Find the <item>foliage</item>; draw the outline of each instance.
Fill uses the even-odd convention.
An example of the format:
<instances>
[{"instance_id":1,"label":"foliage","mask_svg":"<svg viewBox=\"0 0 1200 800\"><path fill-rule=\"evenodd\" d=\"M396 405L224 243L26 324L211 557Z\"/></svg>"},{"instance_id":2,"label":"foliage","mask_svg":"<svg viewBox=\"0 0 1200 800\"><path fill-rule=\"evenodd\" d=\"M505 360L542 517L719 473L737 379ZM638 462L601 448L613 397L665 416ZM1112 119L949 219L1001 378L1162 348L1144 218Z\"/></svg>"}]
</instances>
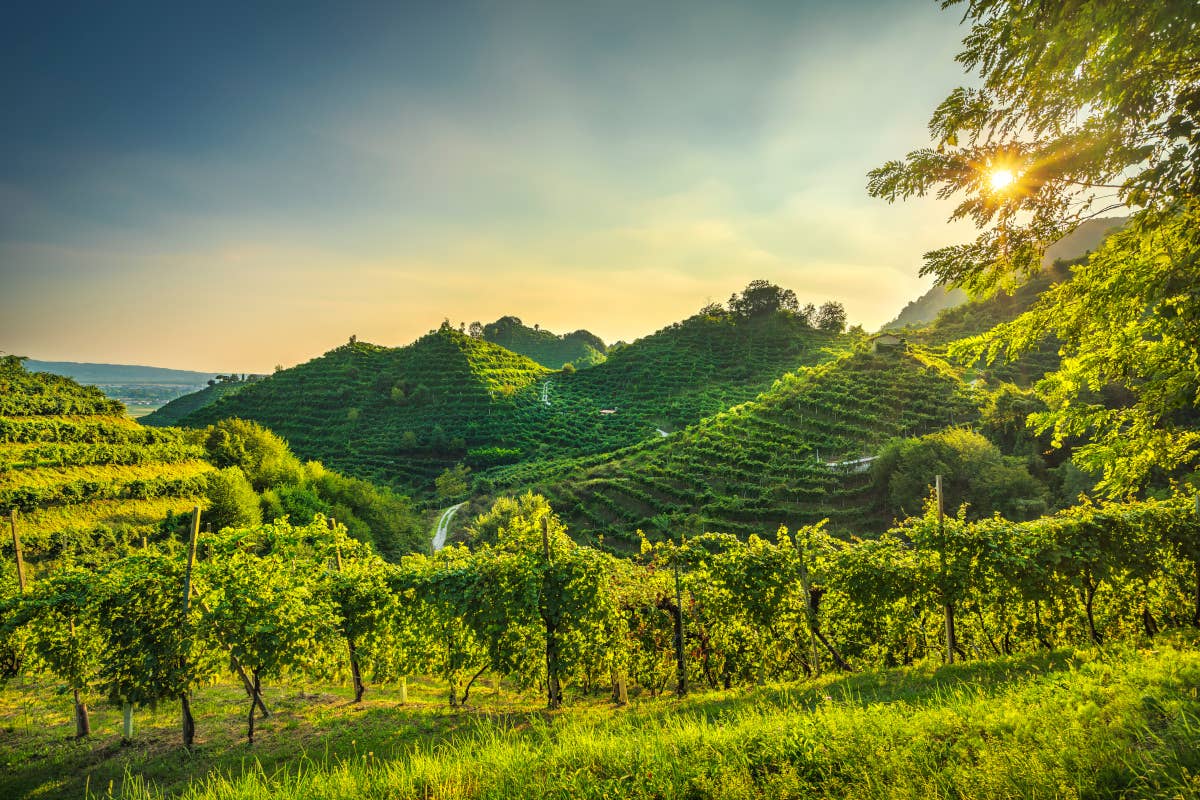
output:
<instances>
[{"instance_id":1,"label":"foliage","mask_svg":"<svg viewBox=\"0 0 1200 800\"><path fill-rule=\"evenodd\" d=\"M470 468L463 464L459 464L452 468L447 468L435 481L435 486L438 497L444 502L459 499L466 495L469 485Z\"/></svg>"},{"instance_id":2,"label":"foliage","mask_svg":"<svg viewBox=\"0 0 1200 800\"><path fill-rule=\"evenodd\" d=\"M1051 287L1022 316L954 347L965 358L996 359L1000 354L1020 355L1036 347L1048 334L1062 340L1063 363L1036 385L1048 408L1031 415L1038 432L1051 431L1054 445L1086 438L1073 452L1076 464L1103 475L1098 488L1116 496L1145 485L1153 476L1173 473L1200 459L1200 355L1200 302L1194 288L1200 284L1200 243L1195 232L1200 221L1200 207L1189 207L1153 228L1141 220L1112 235L1087 263L1076 267L1072 280ZM1121 389L1115 397L1100 391L1109 387Z\"/></svg>"},{"instance_id":3,"label":"foliage","mask_svg":"<svg viewBox=\"0 0 1200 800\"><path fill-rule=\"evenodd\" d=\"M258 496L239 466L229 466L224 469L210 473L207 480L206 495L208 506L205 517L218 530L228 527L245 527L260 523L262 519Z\"/></svg>"},{"instance_id":4,"label":"foliage","mask_svg":"<svg viewBox=\"0 0 1200 800\"><path fill-rule=\"evenodd\" d=\"M742 292L733 294L730 298L728 308L730 313L742 317L753 317L783 311L795 313L800 309L795 291L780 287L763 280L755 280L750 282Z\"/></svg>"},{"instance_id":5,"label":"foliage","mask_svg":"<svg viewBox=\"0 0 1200 800\"><path fill-rule=\"evenodd\" d=\"M1046 488L1031 475L1022 459L1001 456L1000 449L979 433L963 428L952 428L920 437L893 441L881 451L872 466L872 477L885 504L885 513L895 517L903 517L919 511L936 475L943 476L944 501L947 508L954 508L967 503L973 516L989 516L996 511L1012 519L1027 519L1039 516L1047 510Z\"/></svg>"},{"instance_id":6,"label":"foliage","mask_svg":"<svg viewBox=\"0 0 1200 800\"><path fill-rule=\"evenodd\" d=\"M210 460L218 467L239 467L257 491L301 480L302 470L300 462L291 452L286 442L269 430L252 421L237 419L223 419L202 432L204 444Z\"/></svg>"},{"instance_id":7,"label":"foliage","mask_svg":"<svg viewBox=\"0 0 1200 800\"><path fill-rule=\"evenodd\" d=\"M1139 209L1123 231L1022 318L957 349L964 359L1028 352L1051 331L1062 341L1063 365L1039 386L1050 407L1037 421L1042 429L1054 428L1056 442L1087 431L1094 440L1076 454L1078 463L1103 474L1098 488L1114 496L1143 487L1158 466L1168 472L1193 463L1200 454L1195 412L1200 386L1195 369L1197 310L1193 289L1199 276L1195 235L1200 167L1200 65L1194 33L1200 11L1185 3L1121 4L1097 0L1068 4L976 0L967 4L965 17L973 26L957 59L983 79L980 89L957 89L936 110L929 126L936 144L871 172L869 191L891 200L934 192L943 197L965 192L952 217L971 219L982 231L973 243L927 253L924 271L977 292L1013 287L1039 268L1043 249L1087 218L1123 206ZM1111 385L1131 395L1124 403L1100 403L1093 395ZM1008 187L994 188L990 176L1003 169L1016 178Z\"/></svg>"},{"instance_id":8,"label":"foliage","mask_svg":"<svg viewBox=\"0 0 1200 800\"><path fill-rule=\"evenodd\" d=\"M177 698L191 690L198 680L215 672L212 655L192 640L199 638L196 623L199 615L194 608L185 621L182 615L183 566L180 560L156 554L136 554L114 562L99 576L95 592L95 618L104 640L104 653L99 673L102 686L112 703L152 706L164 700Z\"/></svg>"},{"instance_id":9,"label":"foliage","mask_svg":"<svg viewBox=\"0 0 1200 800\"><path fill-rule=\"evenodd\" d=\"M815 327L826 332L841 334L845 329L847 318L845 308L840 302L830 301L821 305L816 314L814 321Z\"/></svg>"}]
</instances>

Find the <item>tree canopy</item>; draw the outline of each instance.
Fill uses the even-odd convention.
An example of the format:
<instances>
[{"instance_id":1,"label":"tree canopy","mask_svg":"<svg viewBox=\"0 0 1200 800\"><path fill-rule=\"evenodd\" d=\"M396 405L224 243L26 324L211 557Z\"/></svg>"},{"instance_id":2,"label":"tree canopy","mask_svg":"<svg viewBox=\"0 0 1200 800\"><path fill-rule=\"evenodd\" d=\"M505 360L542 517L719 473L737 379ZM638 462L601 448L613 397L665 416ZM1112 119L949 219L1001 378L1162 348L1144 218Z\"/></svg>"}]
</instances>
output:
<instances>
[{"instance_id":1,"label":"tree canopy","mask_svg":"<svg viewBox=\"0 0 1200 800\"><path fill-rule=\"evenodd\" d=\"M1195 232L1200 208L1200 60L1200 6L1187 2L1130 3L1096 0L1063 3L1050 0L946 0L944 7L963 5L970 29L957 60L979 77L978 87L956 89L934 111L929 127L933 143L870 172L868 192L891 201L918 196L961 197L951 219L970 219L980 231L975 241L926 253L923 273L978 294L1015 287L1040 268L1044 249L1088 219L1122 207L1135 210L1128 224L1068 280L1046 294L1027 314L955 349L963 360L1020 356L1053 332L1063 343L1063 363L1038 387L1050 409L1034 418L1040 429L1054 431L1056 441L1085 432L1093 443L1077 451L1077 463L1104 474L1098 488L1114 495L1142 487L1154 474L1172 473L1200 457L1196 407L1200 399L1200 309L1193 288L1200 283L1200 243ZM1127 402L1104 402L1096 394L1114 383L1128 396Z\"/></svg>"}]
</instances>

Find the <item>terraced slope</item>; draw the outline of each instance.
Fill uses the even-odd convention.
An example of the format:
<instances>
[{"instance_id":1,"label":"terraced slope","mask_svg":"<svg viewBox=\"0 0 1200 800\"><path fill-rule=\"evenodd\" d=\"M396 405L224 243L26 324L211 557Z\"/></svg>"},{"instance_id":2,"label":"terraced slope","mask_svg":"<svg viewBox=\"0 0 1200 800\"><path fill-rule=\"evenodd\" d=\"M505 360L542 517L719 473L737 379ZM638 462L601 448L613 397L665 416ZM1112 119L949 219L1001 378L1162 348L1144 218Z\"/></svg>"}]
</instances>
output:
<instances>
[{"instance_id":1,"label":"terraced slope","mask_svg":"<svg viewBox=\"0 0 1200 800\"><path fill-rule=\"evenodd\" d=\"M182 512L198 502L210 464L202 460L203 449L184 441L181 431L146 428L127 418L122 404L106 397L95 387L84 387L65 377L26 371L18 358L0 358L0 510L20 511L22 537L33 552L72 539L97 534L131 538L160 522L167 512Z\"/></svg>"},{"instance_id":2,"label":"terraced slope","mask_svg":"<svg viewBox=\"0 0 1200 800\"><path fill-rule=\"evenodd\" d=\"M896 352L876 355L863 350L832 363L787 375L755 400L734 407L673 436L625 450L612 457L510 467L496 475L500 487L532 487L546 494L571 529L620 547L634 547L638 527L651 534L670 519L698 513L705 529L738 533L771 533L781 524L793 526L829 517L834 529L864 533L882 524L866 500L871 476L853 464L831 467L828 463L850 461L871 455L890 437L918 435L973 420L978 414L969 390L952 370L937 360L915 353Z\"/></svg>"},{"instance_id":3,"label":"terraced slope","mask_svg":"<svg viewBox=\"0 0 1200 800\"><path fill-rule=\"evenodd\" d=\"M306 363L271 375L185 417L182 423L192 426L206 425L223 418L236 417L255 420L289 440L292 449L303 458L317 459L342 471L384 483L427 487L442 468L463 458L469 446L507 442L518 404L536 404L537 383L551 372L527 358L445 327L403 348L389 348L353 341Z\"/></svg>"},{"instance_id":4,"label":"terraced slope","mask_svg":"<svg viewBox=\"0 0 1200 800\"><path fill-rule=\"evenodd\" d=\"M602 408L615 409L617 416L631 417L668 431L691 424L756 396L780 376L799 367L821 363L849 349L850 337L812 329L795 316L782 311L748 318L726 313L700 313L610 353L604 364L555 379L553 396L567 401L584 396Z\"/></svg>"},{"instance_id":5,"label":"terraced slope","mask_svg":"<svg viewBox=\"0 0 1200 800\"><path fill-rule=\"evenodd\" d=\"M469 337L447 326L404 348L388 349L355 341L305 364L275 374L186 416L181 423L198 427L229 416L253 419L285 437L301 457L318 459L339 470L428 496L437 473L462 460L479 473L509 464L605 453L661 436L657 429L670 431L755 396L786 371L832 358L831 352L846 348L849 338L815 331L789 315L781 314L748 320L698 316L622 348L612 359L586 370L554 372L486 340Z\"/></svg>"}]
</instances>

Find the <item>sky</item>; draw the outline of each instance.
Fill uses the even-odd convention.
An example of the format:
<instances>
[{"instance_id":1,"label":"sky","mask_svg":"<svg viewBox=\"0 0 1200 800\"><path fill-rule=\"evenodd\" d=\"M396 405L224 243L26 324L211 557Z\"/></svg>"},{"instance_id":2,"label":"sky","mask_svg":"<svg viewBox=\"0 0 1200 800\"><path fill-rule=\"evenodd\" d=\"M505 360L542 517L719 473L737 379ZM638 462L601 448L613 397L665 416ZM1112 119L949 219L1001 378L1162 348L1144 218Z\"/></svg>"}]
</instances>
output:
<instances>
[{"instance_id":1,"label":"sky","mask_svg":"<svg viewBox=\"0 0 1200 800\"><path fill-rule=\"evenodd\" d=\"M969 227L948 224L949 203L930 199L892 205L866 196L866 171L928 142L927 118L951 89L970 80L953 60L965 29L933 0L850 2L513 2L476 3L8 3L0 35L0 246L0 351L41 359L130 363L209 371L265 372L308 360L349 339L404 346L448 318L455 324L512 315L560 333L585 327L608 341L637 339L763 278L795 290L801 302L841 301L852 322L877 329L931 284L918 276L922 252L972 238Z\"/></svg>"}]
</instances>

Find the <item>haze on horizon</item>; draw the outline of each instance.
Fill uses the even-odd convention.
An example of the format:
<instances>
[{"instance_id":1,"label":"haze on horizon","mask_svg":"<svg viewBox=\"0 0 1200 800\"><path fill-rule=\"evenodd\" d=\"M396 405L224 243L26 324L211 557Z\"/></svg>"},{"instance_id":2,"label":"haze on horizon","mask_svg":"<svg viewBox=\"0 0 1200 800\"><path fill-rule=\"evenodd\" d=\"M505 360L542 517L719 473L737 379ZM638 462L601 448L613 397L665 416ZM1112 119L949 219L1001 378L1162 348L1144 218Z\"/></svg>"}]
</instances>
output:
<instances>
[{"instance_id":1,"label":"haze on horizon","mask_svg":"<svg viewBox=\"0 0 1200 800\"><path fill-rule=\"evenodd\" d=\"M0 40L0 83L8 112L0 133L0 350L39 359L148 364L183 369L261 371L310 359L354 335L377 344L405 345L442 321L490 321L508 313L560 333L585 327L608 341L637 339L761 278L795 289L802 302L842 301L851 321L875 329L930 285L917 276L922 252L970 237L967 227L946 225L949 205L932 200L891 206L865 195L866 171L926 141L927 111L967 78L957 69L958 15L921 0L833 3L783 3L438 4L430 6L288 4L286 14L228 4L86 4L56 13L31 1L10 9Z\"/></svg>"}]
</instances>

